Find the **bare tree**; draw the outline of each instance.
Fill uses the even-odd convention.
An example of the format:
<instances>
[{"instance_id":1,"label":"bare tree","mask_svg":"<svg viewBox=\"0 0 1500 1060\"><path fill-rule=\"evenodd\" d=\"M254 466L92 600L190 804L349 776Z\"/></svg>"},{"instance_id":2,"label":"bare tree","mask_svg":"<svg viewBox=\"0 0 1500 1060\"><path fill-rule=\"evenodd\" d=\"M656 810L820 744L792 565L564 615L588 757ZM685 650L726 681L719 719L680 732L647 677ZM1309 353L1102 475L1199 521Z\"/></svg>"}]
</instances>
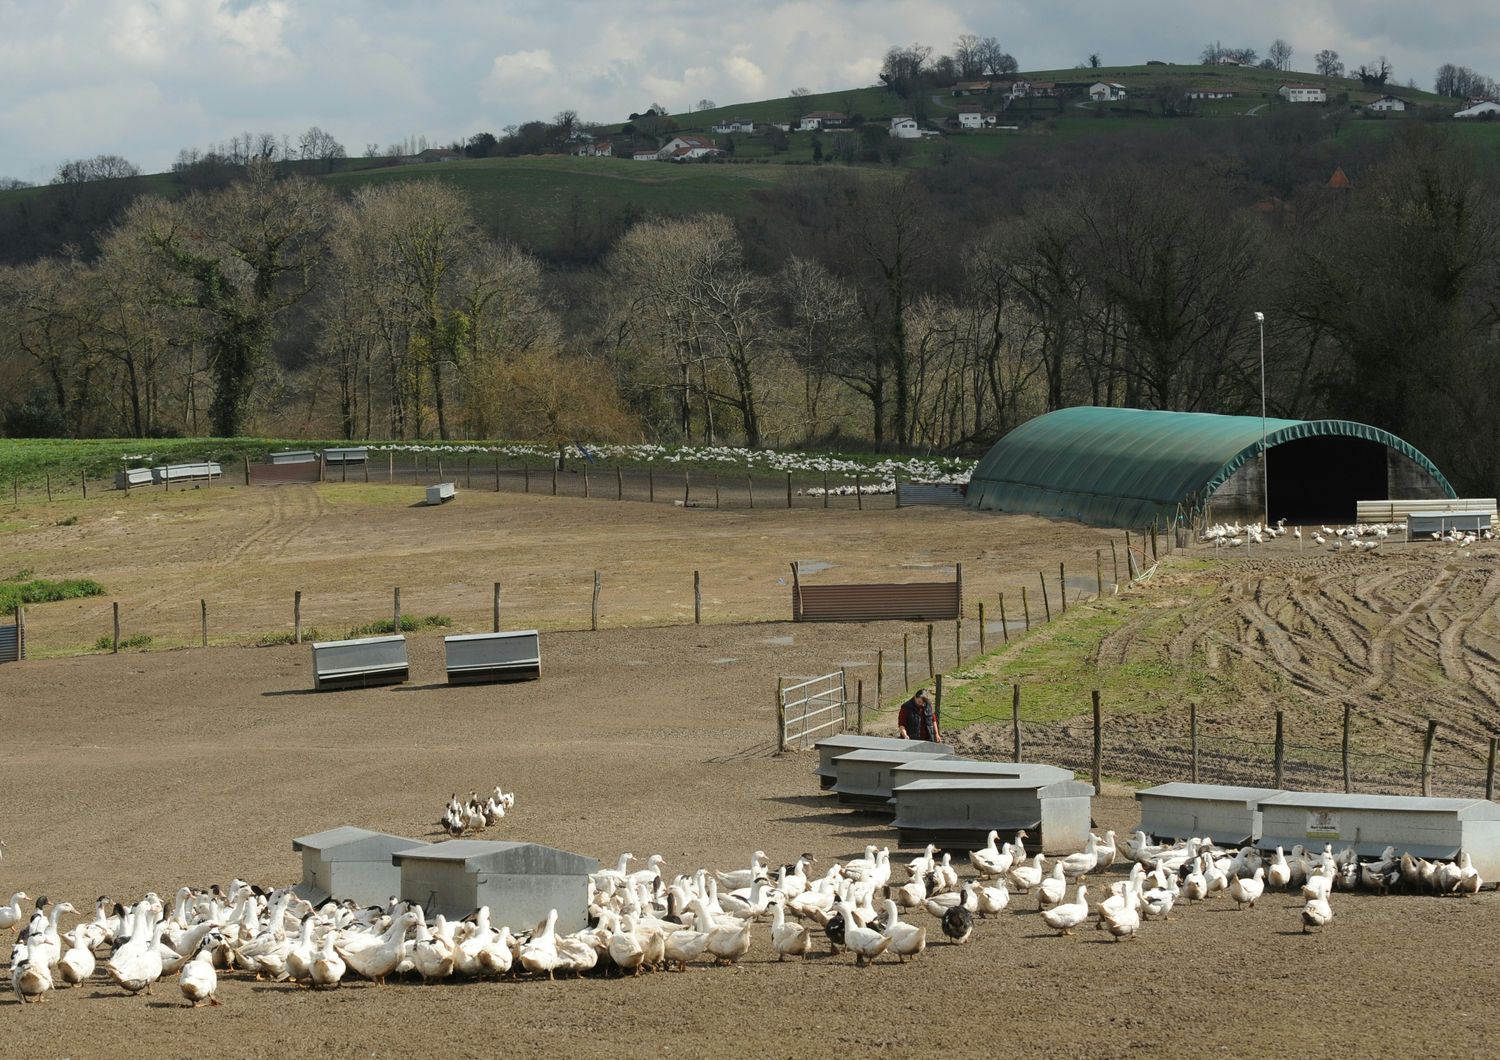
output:
<instances>
[{"instance_id":1,"label":"bare tree","mask_svg":"<svg viewBox=\"0 0 1500 1060\"><path fill-rule=\"evenodd\" d=\"M1340 61L1338 52L1330 49L1323 49L1316 54L1314 58L1316 71L1321 75L1327 77L1344 77L1344 64Z\"/></svg>"},{"instance_id":2,"label":"bare tree","mask_svg":"<svg viewBox=\"0 0 1500 1060\"><path fill-rule=\"evenodd\" d=\"M998 77L1013 75L1018 69L1017 60L1011 55L1004 51L996 37L987 35L978 42L977 49L983 72Z\"/></svg>"},{"instance_id":3,"label":"bare tree","mask_svg":"<svg viewBox=\"0 0 1500 1060\"><path fill-rule=\"evenodd\" d=\"M982 52L982 41L976 34L966 33L959 36L953 46L952 59L956 67L957 76L963 80L975 80L985 72L984 56Z\"/></svg>"},{"instance_id":4,"label":"bare tree","mask_svg":"<svg viewBox=\"0 0 1500 1060\"><path fill-rule=\"evenodd\" d=\"M120 156L112 154L101 154L85 159L70 160L60 163L52 184L73 184L101 180L117 180L140 176L140 167Z\"/></svg>"},{"instance_id":5,"label":"bare tree","mask_svg":"<svg viewBox=\"0 0 1500 1060\"><path fill-rule=\"evenodd\" d=\"M1281 37L1273 41L1268 50L1267 57L1276 69L1286 71L1291 70L1291 62L1294 52L1292 45Z\"/></svg>"},{"instance_id":6,"label":"bare tree","mask_svg":"<svg viewBox=\"0 0 1500 1060\"><path fill-rule=\"evenodd\" d=\"M333 136L314 124L299 137L297 145L298 156L304 160L330 161L346 157L346 150Z\"/></svg>"}]
</instances>

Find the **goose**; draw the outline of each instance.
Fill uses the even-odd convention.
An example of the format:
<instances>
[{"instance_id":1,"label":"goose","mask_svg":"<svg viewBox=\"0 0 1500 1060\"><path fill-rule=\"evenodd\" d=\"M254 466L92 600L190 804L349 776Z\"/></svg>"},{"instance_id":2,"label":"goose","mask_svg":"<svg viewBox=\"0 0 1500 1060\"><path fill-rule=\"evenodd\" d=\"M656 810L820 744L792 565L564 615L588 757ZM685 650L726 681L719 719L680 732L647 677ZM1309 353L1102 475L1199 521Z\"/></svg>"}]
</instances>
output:
<instances>
[{"instance_id":1,"label":"goose","mask_svg":"<svg viewBox=\"0 0 1500 1060\"><path fill-rule=\"evenodd\" d=\"M706 950L709 936L708 931L696 931L685 928L666 934L664 942L665 960L671 964L675 964L679 972L686 971L687 962L699 959Z\"/></svg>"},{"instance_id":2,"label":"goose","mask_svg":"<svg viewBox=\"0 0 1500 1060\"><path fill-rule=\"evenodd\" d=\"M1267 883L1271 886L1282 888L1289 886L1291 879L1291 868L1287 861L1282 847L1278 845L1267 876Z\"/></svg>"},{"instance_id":3,"label":"goose","mask_svg":"<svg viewBox=\"0 0 1500 1060\"><path fill-rule=\"evenodd\" d=\"M58 960L57 965L62 980L69 985L79 985L86 981L93 975L96 968L96 960L90 944L92 936L83 924L74 929L72 945Z\"/></svg>"},{"instance_id":4,"label":"goose","mask_svg":"<svg viewBox=\"0 0 1500 1060\"><path fill-rule=\"evenodd\" d=\"M1307 934L1312 927L1325 927L1333 918L1333 912L1327 898L1315 898L1307 901L1301 913L1302 927L1303 934Z\"/></svg>"},{"instance_id":5,"label":"goose","mask_svg":"<svg viewBox=\"0 0 1500 1060\"><path fill-rule=\"evenodd\" d=\"M970 852L969 856L972 867L984 878L1001 878L1007 873L1015 859L1009 850L1001 851L997 846L998 832L992 829L988 834L986 848Z\"/></svg>"},{"instance_id":6,"label":"goose","mask_svg":"<svg viewBox=\"0 0 1500 1060\"><path fill-rule=\"evenodd\" d=\"M1062 903L1041 911L1041 916L1047 925L1058 932L1059 936L1072 934L1072 929L1087 920L1089 909L1086 898L1087 888L1083 885L1078 885L1074 903Z\"/></svg>"},{"instance_id":7,"label":"goose","mask_svg":"<svg viewBox=\"0 0 1500 1060\"><path fill-rule=\"evenodd\" d=\"M45 994L54 987L50 970L44 962L31 960L29 943L23 938L16 942L11 952L11 979L13 991L20 1003L42 1003Z\"/></svg>"},{"instance_id":8,"label":"goose","mask_svg":"<svg viewBox=\"0 0 1500 1060\"><path fill-rule=\"evenodd\" d=\"M622 917L615 931L608 938L608 954L616 966L623 972L628 971L634 976L639 976L644 957L644 949L635 933L633 917L627 915Z\"/></svg>"},{"instance_id":9,"label":"goose","mask_svg":"<svg viewBox=\"0 0 1500 1060\"><path fill-rule=\"evenodd\" d=\"M558 915L557 909L551 909L548 914L543 930L535 935L521 947L519 955L521 966L534 975L545 972L550 980L554 978L554 973L559 963L555 931Z\"/></svg>"},{"instance_id":10,"label":"goose","mask_svg":"<svg viewBox=\"0 0 1500 1060\"><path fill-rule=\"evenodd\" d=\"M715 875L721 885L731 889L741 889L749 887L758 880L764 880L768 874L765 851L758 850L753 853L750 868L723 872L716 872Z\"/></svg>"},{"instance_id":11,"label":"goose","mask_svg":"<svg viewBox=\"0 0 1500 1060\"><path fill-rule=\"evenodd\" d=\"M1434 877L1434 888L1438 894L1454 893L1462 878L1462 870L1456 862L1444 862L1437 865Z\"/></svg>"},{"instance_id":12,"label":"goose","mask_svg":"<svg viewBox=\"0 0 1500 1060\"><path fill-rule=\"evenodd\" d=\"M778 962L784 961L787 956L800 956L806 959L809 949L810 940L808 930L800 924L786 921L782 903L772 903L771 908L771 936L772 946L778 955ZM887 900L887 905L894 907L894 902Z\"/></svg>"},{"instance_id":13,"label":"goose","mask_svg":"<svg viewBox=\"0 0 1500 1060\"><path fill-rule=\"evenodd\" d=\"M1229 889L1230 895L1236 903L1237 908L1242 909L1246 906L1253 909L1257 900L1263 895L1265 884L1265 872L1263 868L1257 868L1252 877L1247 878L1235 877L1231 880Z\"/></svg>"},{"instance_id":14,"label":"goose","mask_svg":"<svg viewBox=\"0 0 1500 1060\"><path fill-rule=\"evenodd\" d=\"M17 930L24 916L20 902L29 898L25 892L16 892L11 896L9 904L0 907L0 930Z\"/></svg>"},{"instance_id":15,"label":"goose","mask_svg":"<svg viewBox=\"0 0 1500 1060\"><path fill-rule=\"evenodd\" d=\"M309 967L309 977L314 988L319 989L334 989L340 985L348 967L347 963L336 949L336 931L330 930L325 935Z\"/></svg>"},{"instance_id":16,"label":"goose","mask_svg":"<svg viewBox=\"0 0 1500 1060\"><path fill-rule=\"evenodd\" d=\"M406 954L405 937L407 930L417 918L412 909L408 909L395 918L383 934L355 940L346 934L336 949L349 969L381 986L385 985L386 977L396 971Z\"/></svg>"},{"instance_id":17,"label":"goose","mask_svg":"<svg viewBox=\"0 0 1500 1060\"><path fill-rule=\"evenodd\" d=\"M1010 897L1009 892L1003 881L998 881L992 886L971 885L977 902L977 910L981 917L988 917L999 913L1008 907Z\"/></svg>"},{"instance_id":18,"label":"goose","mask_svg":"<svg viewBox=\"0 0 1500 1060\"><path fill-rule=\"evenodd\" d=\"M1038 853L1030 864L1023 863L1018 859L1009 872L1007 877L1013 886L1023 893L1029 893L1031 889L1038 887L1043 879L1043 871L1042 866L1044 855Z\"/></svg>"},{"instance_id":19,"label":"goose","mask_svg":"<svg viewBox=\"0 0 1500 1060\"><path fill-rule=\"evenodd\" d=\"M852 907L845 901L838 905L844 920L844 946L856 955L856 966L863 967L872 962L891 945L891 939L885 935L870 928L857 925L854 921Z\"/></svg>"},{"instance_id":20,"label":"goose","mask_svg":"<svg viewBox=\"0 0 1500 1060\"><path fill-rule=\"evenodd\" d=\"M944 934L949 939L951 944L966 944L972 936L973 930L973 917L969 910L961 906L956 906L943 914L940 924Z\"/></svg>"},{"instance_id":21,"label":"goose","mask_svg":"<svg viewBox=\"0 0 1500 1060\"><path fill-rule=\"evenodd\" d=\"M903 964L907 957L914 957L925 951L926 941L926 929L917 925L899 921L899 916L895 901L888 899L884 902L885 924L883 933L889 940L889 951L897 956Z\"/></svg>"},{"instance_id":22,"label":"goose","mask_svg":"<svg viewBox=\"0 0 1500 1060\"><path fill-rule=\"evenodd\" d=\"M179 988L192 1007L197 1008L206 1002L212 1006L217 1006L221 1003L218 997L218 977L213 964L212 948L216 936L210 935L203 942L190 960L184 964L179 977Z\"/></svg>"}]
</instances>

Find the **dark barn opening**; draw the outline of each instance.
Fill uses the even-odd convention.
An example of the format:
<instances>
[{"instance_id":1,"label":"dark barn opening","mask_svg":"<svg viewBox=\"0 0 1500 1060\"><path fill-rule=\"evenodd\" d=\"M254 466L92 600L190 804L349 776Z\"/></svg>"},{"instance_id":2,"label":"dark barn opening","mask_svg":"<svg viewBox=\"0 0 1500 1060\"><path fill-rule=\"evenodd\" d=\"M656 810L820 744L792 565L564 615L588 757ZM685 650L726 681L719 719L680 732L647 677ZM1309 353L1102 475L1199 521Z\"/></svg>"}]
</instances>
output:
<instances>
[{"instance_id":1,"label":"dark barn opening","mask_svg":"<svg viewBox=\"0 0 1500 1060\"><path fill-rule=\"evenodd\" d=\"M1319 523L1346 525L1355 522L1358 500L1383 500L1389 497L1387 446L1379 442L1343 436L1317 436L1274 445L1267 451L1270 520L1284 519L1291 525L1309 525Z\"/></svg>"}]
</instances>

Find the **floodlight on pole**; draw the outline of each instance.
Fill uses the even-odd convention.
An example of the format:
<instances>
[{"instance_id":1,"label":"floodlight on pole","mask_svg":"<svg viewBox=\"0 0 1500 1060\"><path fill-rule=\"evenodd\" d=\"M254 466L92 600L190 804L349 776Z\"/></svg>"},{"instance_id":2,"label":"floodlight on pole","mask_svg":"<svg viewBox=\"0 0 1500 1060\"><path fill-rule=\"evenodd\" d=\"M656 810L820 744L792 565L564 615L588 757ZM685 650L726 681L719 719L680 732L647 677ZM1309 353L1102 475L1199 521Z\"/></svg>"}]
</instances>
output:
<instances>
[{"instance_id":1,"label":"floodlight on pole","mask_svg":"<svg viewBox=\"0 0 1500 1060\"><path fill-rule=\"evenodd\" d=\"M1253 314L1258 324L1260 344L1260 373L1262 408L1262 448L1261 452L1264 508L1264 525L1269 529L1269 489L1267 443L1267 406L1266 397L1264 312L1257 311Z\"/></svg>"}]
</instances>

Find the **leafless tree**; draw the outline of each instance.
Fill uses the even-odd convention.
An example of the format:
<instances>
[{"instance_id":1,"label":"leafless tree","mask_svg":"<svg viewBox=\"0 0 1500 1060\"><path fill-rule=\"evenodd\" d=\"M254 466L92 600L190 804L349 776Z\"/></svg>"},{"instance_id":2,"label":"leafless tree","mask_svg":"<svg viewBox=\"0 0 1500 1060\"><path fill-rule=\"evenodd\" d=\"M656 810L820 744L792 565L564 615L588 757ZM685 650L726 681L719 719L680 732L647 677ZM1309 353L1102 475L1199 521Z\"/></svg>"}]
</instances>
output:
<instances>
[{"instance_id":1,"label":"leafless tree","mask_svg":"<svg viewBox=\"0 0 1500 1060\"><path fill-rule=\"evenodd\" d=\"M1288 71L1291 69L1291 62L1294 52L1292 45L1281 37L1273 41L1268 50L1267 56L1276 70Z\"/></svg>"}]
</instances>

